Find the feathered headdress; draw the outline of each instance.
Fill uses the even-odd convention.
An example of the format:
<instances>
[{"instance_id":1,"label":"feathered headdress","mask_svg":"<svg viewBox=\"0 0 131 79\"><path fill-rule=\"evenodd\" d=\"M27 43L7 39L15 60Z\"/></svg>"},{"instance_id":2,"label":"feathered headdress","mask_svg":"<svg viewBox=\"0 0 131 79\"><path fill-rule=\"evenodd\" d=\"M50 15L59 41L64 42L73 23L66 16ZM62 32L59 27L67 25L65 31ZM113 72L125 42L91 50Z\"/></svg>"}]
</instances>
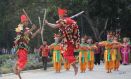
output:
<instances>
[{"instance_id":1,"label":"feathered headdress","mask_svg":"<svg viewBox=\"0 0 131 79\"><path fill-rule=\"evenodd\" d=\"M21 23L24 23L22 22L28 21L28 20L26 16L27 15L21 15L20 20L21 18Z\"/></svg>"},{"instance_id":2,"label":"feathered headdress","mask_svg":"<svg viewBox=\"0 0 131 79\"><path fill-rule=\"evenodd\" d=\"M67 10L65 9L58 8L58 15L61 16L65 16L63 15L67 14Z\"/></svg>"}]
</instances>

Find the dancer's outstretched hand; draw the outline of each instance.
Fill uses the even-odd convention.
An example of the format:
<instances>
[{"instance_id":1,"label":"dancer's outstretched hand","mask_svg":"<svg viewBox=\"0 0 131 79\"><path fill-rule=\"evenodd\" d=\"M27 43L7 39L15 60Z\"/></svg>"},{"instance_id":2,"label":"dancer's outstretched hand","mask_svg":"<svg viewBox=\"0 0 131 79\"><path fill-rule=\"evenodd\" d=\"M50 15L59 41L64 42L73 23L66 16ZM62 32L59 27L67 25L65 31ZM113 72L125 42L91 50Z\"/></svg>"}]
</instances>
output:
<instances>
[{"instance_id":1,"label":"dancer's outstretched hand","mask_svg":"<svg viewBox=\"0 0 131 79\"><path fill-rule=\"evenodd\" d=\"M48 25L49 22L46 20L44 20L44 24L47 25Z\"/></svg>"},{"instance_id":2,"label":"dancer's outstretched hand","mask_svg":"<svg viewBox=\"0 0 131 79\"><path fill-rule=\"evenodd\" d=\"M33 24L32 27L33 31L34 30L37 28L35 24Z\"/></svg>"},{"instance_id":3,"label":"dancer's outstretched hand","mask_svg":"<svg viewBox=\"0 0 131 79\"><path fill-rule=\"evenodd\" d=\"M41 30L43 29L39 28L38 31L38 33L41 33Z\"/></svg>"}]
</instances>

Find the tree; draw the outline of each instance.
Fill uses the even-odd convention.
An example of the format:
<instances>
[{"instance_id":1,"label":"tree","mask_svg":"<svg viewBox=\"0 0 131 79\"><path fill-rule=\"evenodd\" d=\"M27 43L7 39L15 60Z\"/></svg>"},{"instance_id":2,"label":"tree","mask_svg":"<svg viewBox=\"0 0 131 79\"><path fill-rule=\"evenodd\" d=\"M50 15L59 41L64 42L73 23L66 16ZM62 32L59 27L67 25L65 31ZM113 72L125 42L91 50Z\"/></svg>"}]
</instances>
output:
<instances>
[{"instance_id":1,"label":"tree","mask_svg":"<svg viewBox=\"0 0 131 79\"><path fill-rule=\"evenodd\" d=\"M14 29L20 21L19 17L22 13L22 9L24 8L27 12L29 16L35 25L36 23L37 27L39 27L38 18L38 16L40 16L42 20L44 13L44 11L45 7L48 11L47 16L46 20L47 19L51 22L55 23L56 20L58 20L57 9L59 7L68 9L69 16L73 15L81 11L85 11L85 13L80 16L76 17L75 19L78 23L80 31L81 36L86 35L84 34L91 36L98 41L101 40L103 40L102 36L104 35L107 30L114 30L120 28L122 29L122 36L130 36L131 38L131 31L130 33L131 27L131 21L130 23L131 17L131 0L1 0L0 3L1 6L0 9L0 47L8 47L8 48L12 47L13 42L15 35L16 37ZM57 32L58 32L58 30L54 30L49 28L50 27L45 27L44 38L50 39L47 41L50 43L54 42L53 41L53 34ZM40 39L41 38L37 38L37 37L31 41L30 45L33 47L34 47L37 43L39 47L38 41L39 43Z\"/></svg>"}]
</instances>

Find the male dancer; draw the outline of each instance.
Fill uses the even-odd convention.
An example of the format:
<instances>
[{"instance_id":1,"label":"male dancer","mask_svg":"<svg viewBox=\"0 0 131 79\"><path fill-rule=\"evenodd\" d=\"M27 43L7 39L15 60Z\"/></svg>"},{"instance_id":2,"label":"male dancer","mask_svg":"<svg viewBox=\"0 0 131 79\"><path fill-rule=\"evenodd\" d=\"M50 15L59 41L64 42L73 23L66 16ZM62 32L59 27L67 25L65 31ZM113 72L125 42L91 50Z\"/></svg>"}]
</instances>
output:
<instances>
[{"instance_id":1,"label":"male dancer","mask_svg":"<svg viewBox=\"0 0 131 79\"><path fill-rule=\"evenodd\" d=\"M52 28L59 28L61 35L61 37L64 42L65 45L66 43L67 47L66 49L67 49L64 53L64 55L63 55L66 60L67 58L67 60L73 67L75 72L75 76L77 74L78 70L78 68L75 63L76 61L75 57L74 56L74 49L78 46L79 42L79 36L78 32L79 34L78 25L77 26L76 21L73 20L69 17L67 17L67 10L58 8L58 11L59 19L56 23L56 24L49 23L46 19L45 21L45 24L51 27Z\"/></svg>"},{"instance_id":2,"label":"male dancer","mask_svg":"<svg viewBox=\"0 0 131 79\"><path fill-rule=\"evenodd\" d=\"M42 29L38 29L35 33L32 33L33 29L34 31L36 27L33 23L33 25L31 29L28 28L29 22L29 21L25 15L22 15L21 18L21 22L16 29L17 36L16 37L14 42L15 44L15 46L17 50L16 54L18 55L18 58L16 63L14 69L15 74L18 75L19 79L22 79L20 75L20 72L24 69L27 62L28 47L28 42L29 44L30 39L34 38L40 31Z\"/></svg>"}]
</instances>

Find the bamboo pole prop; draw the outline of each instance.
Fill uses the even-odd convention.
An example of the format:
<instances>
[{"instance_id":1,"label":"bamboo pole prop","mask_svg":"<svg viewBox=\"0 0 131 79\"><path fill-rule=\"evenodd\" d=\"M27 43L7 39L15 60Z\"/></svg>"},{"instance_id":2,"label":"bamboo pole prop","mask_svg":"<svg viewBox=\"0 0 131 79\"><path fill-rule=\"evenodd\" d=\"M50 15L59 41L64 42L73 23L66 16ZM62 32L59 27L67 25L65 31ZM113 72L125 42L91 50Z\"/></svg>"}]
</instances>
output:
<instances>
[{"instance_id":1,"label":"bamboo pole prop","mask_svg":"<svg viewBox=\"0 0 131 79\"><path fill-rule=\"evenodd\" d=\"M41 19L39 15L38 18L40 29L41 27Z\"/></svg>"},{"instance_id":2,"label":"bamboo pole prop","mask_svg":"<svg viewBox=\"0 0 131 79\"><path fill-rule=\"evenodd\" d=\"M44 26L45 25L44 22L46 18L46 14L47 10L45 9L43 21L43 25L41 27L41 36L42 42L43 44L43 38L44 40L43 36Z\"/></svg>"},{"instance_id":3,"label":"bamboo pole prop","mask_svg":"<svg viewBox=\"0 0 131 79\"><path fill-rule=\"evenodd\" d=\"M38 15L39 24L40 28L42 29L41 23L41 19ZM41 36L42 44L43 42L43 32L41 29Z\"/></svg>"},{"instance_id":4,"label":"bamboo pole prop","mask_svg":"<svg viewBox=\"0 0 131 79\"><path fill-rule=\"evenodd\" d=\"M46 18L47 9L45 9L43 21L43 25L42 26L44 30L44 28L45 23L44 22Z\"/></svg>"},{"instance_id":5,"label":"bamboo pole prop","mask_svg":"<svg viewBox=\"0 0 131 79\"><path fill-rule=\"evenodd\" d=\"M24 9L22 10L28 19L31 25L32 24L33 24L31 20Z\"/></svg>"},{"instance_id":6,"label":"bamboo pole prop","mask_svg":"<svg viewBox=\"0 0 131 79\"><path fill-rule=\"evenodd\" d=\"M71 18L73 19L74 18L84 13L84 11L82 11L70 17Z\"/></svg>"}]
</instances>

